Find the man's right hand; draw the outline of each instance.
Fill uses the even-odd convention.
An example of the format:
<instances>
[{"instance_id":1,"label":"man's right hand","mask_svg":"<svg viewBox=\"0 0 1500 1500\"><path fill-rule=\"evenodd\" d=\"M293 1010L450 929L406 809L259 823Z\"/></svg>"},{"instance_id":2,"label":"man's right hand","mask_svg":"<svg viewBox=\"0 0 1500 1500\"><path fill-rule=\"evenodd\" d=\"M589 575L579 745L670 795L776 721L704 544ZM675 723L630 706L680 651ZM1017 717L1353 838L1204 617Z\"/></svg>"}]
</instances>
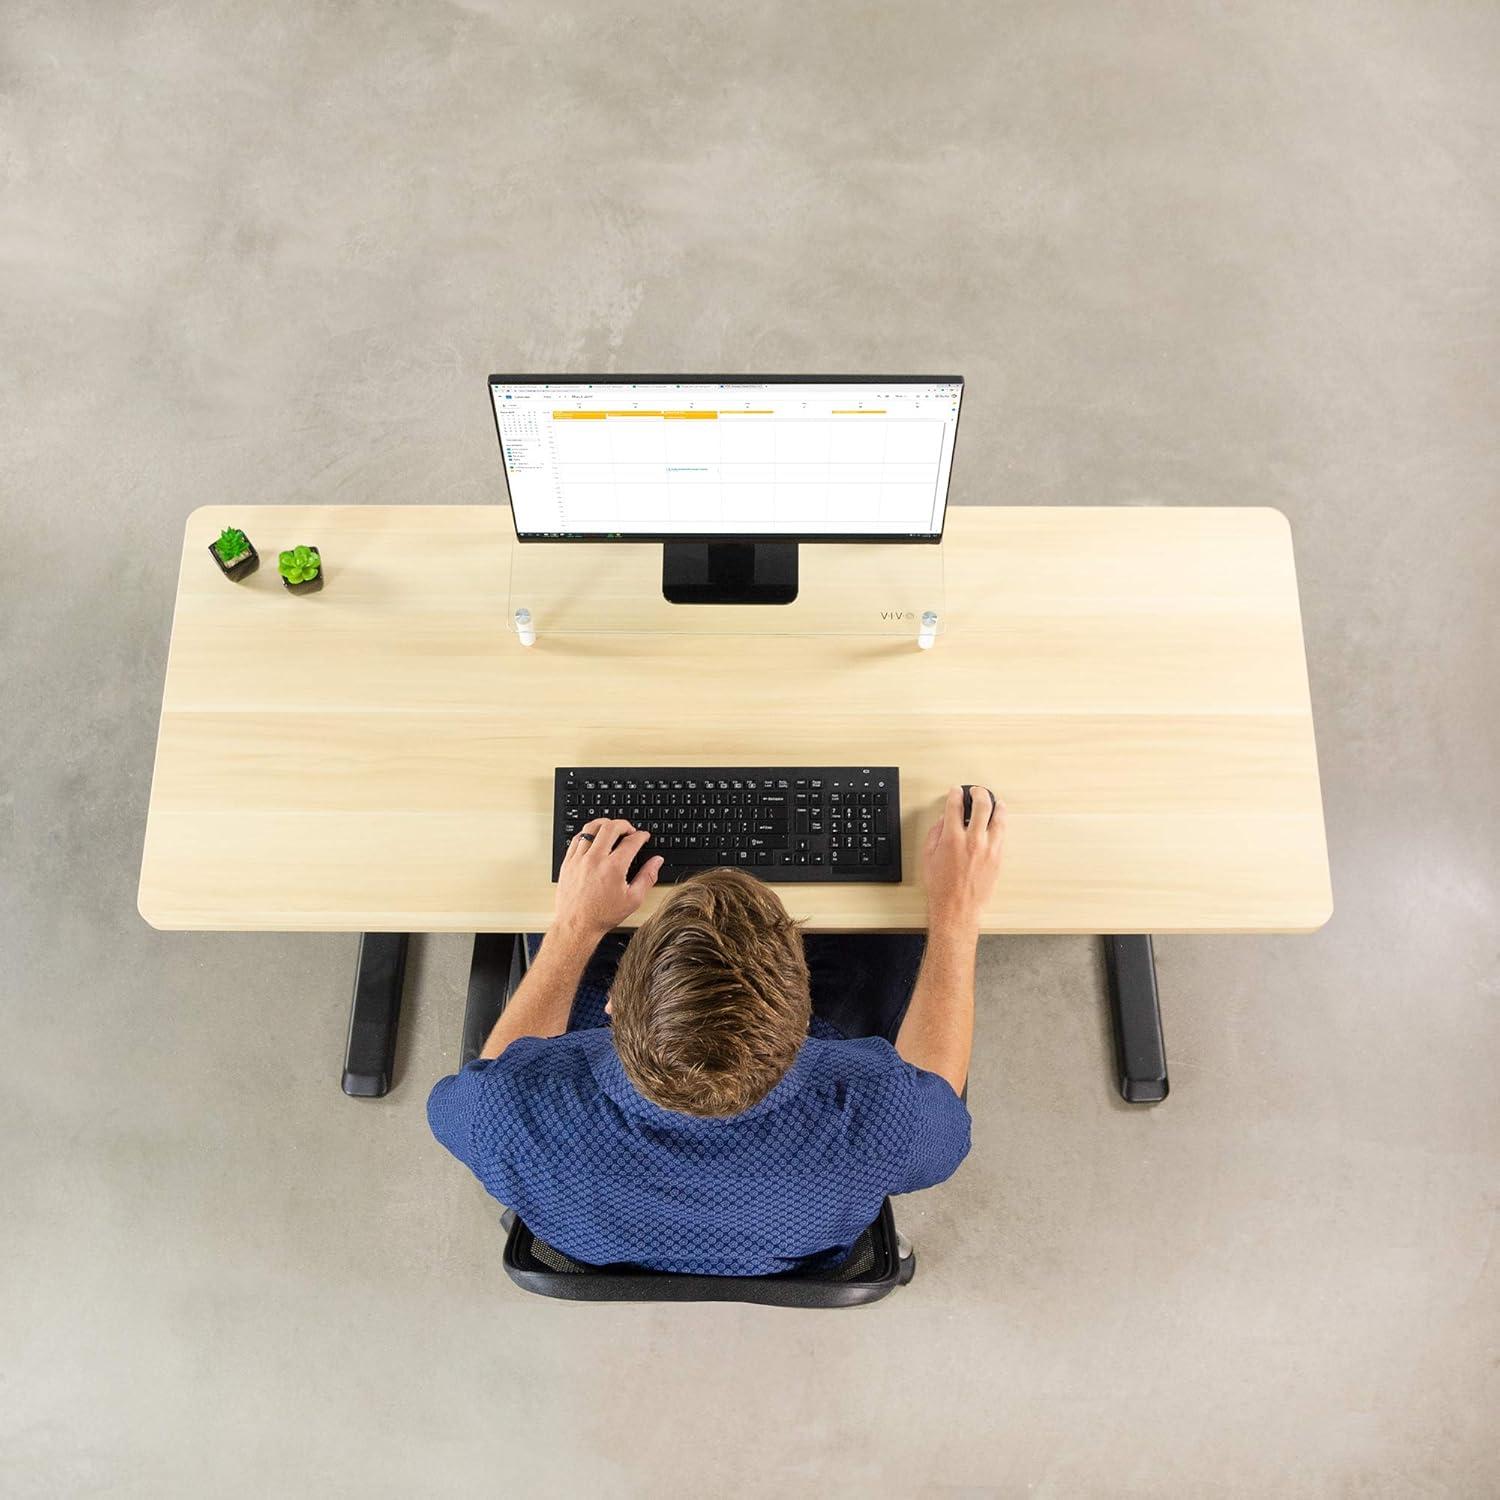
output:
<instances>
[{"instance_id":1,"label":"man's right hand","mask_svg":"<svg viewBox=\"0 0 1500 1500\"><path fill-rule=\"evenodd\" d=\"M977 931L980 916L999 875L1006 823L1005 807L985 786L971 786L971 819L965 826L963 787L954 785L948 793L942 817L931 830L924 845L924 877L928 892L929 927Z\"/></svg>"},{"instance_id":2,"label":"man's right hand","mask_svg":"<svg viewBox=\"0 0 1500 1500\"><path fill-rule=\"evenodd\" d=\"M656 882L664 857L651 857L641 867L633 881L626 882L631 863L650 838L649 832L635 829L627 820L598 818L590 822L570 841L558 877L556 900L556 926L571 931L592 945L636 911Z\"/></svg>"}]
</instances>

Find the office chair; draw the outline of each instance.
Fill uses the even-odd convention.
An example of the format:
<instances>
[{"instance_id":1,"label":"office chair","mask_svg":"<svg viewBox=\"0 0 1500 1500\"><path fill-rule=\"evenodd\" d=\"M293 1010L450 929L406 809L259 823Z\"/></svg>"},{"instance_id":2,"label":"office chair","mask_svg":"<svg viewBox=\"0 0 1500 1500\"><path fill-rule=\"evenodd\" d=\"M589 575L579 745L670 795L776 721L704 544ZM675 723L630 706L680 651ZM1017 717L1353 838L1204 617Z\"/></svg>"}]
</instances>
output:
<instances>
[{"instance_id":1,"label":"office chair","mask_svg":"<svg viewBox=\"0 0 1500 1500\"><path fill-rule=\"evenodd\" d=\"M661 1272L625 1264L594 1266L579 1262L534 1236L517 1214L507 1208L500 1220L507 1233L502 1263L509 1278L524 1291L559 1299L582 1301L722 1301L805 1308L843 1308L875 1302L912 1280L916 1266L915 1251L897 1230L889 1198L871 1225L858 1237L847 1258L831 1268L756 1276L715 1276ZM529 954L523 934L476 934L461 1044L460 1067L475 1058L529 964Z\"/></svg>"}]
</instances>

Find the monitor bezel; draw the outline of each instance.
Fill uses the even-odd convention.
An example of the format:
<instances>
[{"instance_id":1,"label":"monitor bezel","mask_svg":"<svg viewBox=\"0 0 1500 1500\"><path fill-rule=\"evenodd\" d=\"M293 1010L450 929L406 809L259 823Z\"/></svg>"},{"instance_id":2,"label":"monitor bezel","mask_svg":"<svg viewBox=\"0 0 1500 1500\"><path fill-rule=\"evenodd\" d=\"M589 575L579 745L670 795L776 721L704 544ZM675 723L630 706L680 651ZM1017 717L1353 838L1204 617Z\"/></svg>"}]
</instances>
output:
<instances>
[{"instance_id":1,"label":"monitor bezel","mask_svg":"<svg viewBox=\"0 0 1500 1500\"><path fill-rule=\"evenodd\" d=\"M614 542L619 543L707 543L731 541L802 543L883 543L917 545L942 543L950 500L945 492L940 529L935 533L762 532L731 534L722 532L522 533L517 524L493 390L497 384L619 385L632 384L709 384L768 385L869 384L894 383L960 386L959 411L955 423L953 453L956 458L959 425L961 421L964 378L958 375L895 374L770 374L733 372L712 374L691 373L563 374L535 373L490 374L487 379L487 398L500 449L507 504L518 543ZM951 493L952 463L950 459L949 488Z\"/></svg>"}]
</instances>

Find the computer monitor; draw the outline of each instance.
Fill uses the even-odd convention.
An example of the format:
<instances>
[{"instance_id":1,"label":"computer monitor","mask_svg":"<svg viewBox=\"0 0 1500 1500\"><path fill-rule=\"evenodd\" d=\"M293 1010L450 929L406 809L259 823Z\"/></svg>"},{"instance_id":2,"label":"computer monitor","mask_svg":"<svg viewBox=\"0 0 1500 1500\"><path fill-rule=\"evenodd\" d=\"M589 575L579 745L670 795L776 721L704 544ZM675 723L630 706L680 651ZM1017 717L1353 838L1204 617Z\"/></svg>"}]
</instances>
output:
<instances>
[{"instance_id":1,"label":"computer monitor","mask_svg":"<svg viewBox=\"0 0 1500 1500\"><path fill-rule=\"evenodd\" d=\"M941 540L964 381L958 376L491 375L489 385L514 523L519 541L660 541L664 543L663 590L676 603L787 603L796 598L799 542L936 542Z\"/></svg>"}]
</instances>

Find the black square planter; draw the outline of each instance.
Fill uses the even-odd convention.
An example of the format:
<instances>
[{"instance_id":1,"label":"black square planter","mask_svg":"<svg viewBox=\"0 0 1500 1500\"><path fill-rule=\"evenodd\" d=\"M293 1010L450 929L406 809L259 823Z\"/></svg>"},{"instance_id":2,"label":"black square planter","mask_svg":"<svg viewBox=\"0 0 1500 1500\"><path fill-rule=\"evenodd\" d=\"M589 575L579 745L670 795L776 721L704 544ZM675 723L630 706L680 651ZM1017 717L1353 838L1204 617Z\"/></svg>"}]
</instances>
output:
<instances>
[{"instance_id":1,"label":"black square planter","mask_svg":"<svg viewBox=\"0 0 1500 1500\"><path fill-rule=\"evenodd\" d=\"M309 550L319 557L320 565L318 574L312 579L300 583L294 584L282 576L283 586L292 594L308 594L320 591L323 587L325 574L321 562L321 553L317 547L309 545Z\"/></svg>"},{"instance_id":2,"label":"black square planter","mask_svg":"<svg viewBox=\"0 0 1500 1500\"><path fill-rule=\"evenodd\" d=\"M249 543L247 538L248 552L237 557L233 563L226 565L220 557L215 543L209 543L209 550L215 562L225 577L234 582L242 581L256 571L259 565L259 557L253 543Z\"/></svg>"}]
</instances>

